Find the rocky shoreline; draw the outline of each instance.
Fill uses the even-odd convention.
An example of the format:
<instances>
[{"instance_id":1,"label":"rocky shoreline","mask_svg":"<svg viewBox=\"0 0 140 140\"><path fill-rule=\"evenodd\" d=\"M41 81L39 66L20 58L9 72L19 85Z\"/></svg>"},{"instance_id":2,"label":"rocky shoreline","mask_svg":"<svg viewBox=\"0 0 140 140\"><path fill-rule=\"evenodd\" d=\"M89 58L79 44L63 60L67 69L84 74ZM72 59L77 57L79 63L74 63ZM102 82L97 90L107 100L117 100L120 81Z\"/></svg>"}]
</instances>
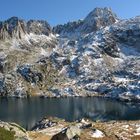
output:
<instances>
[{"instance_id":1,"label":"rocky shoreline","mask_svg":"<svg viewBox=\"0 0 140 140\"><path fill-rule=\"evenodd\" d=\"M122 102L136 103L140 103L140 99L139 98L131 97L133 96L128 96L116 97L108 96L101 94L96 94L98 93L94 94L87 94L83 95L83 94L78 96L76 95L68 95L64 96L66 95L58 96L50 96L42 95L37 97L44 98L65 98L74 97L72 98L78 97L82 98L95 97L103 98L108 99L114 100Z\"/></svg>"},{"instance_id":2,"label":"rocky shoreline","mask_svg":"<svg viewBox=\"0 0 140 140\"><path fill-rule=\"evenodd\" d=\"M13 134L13 139L9 139L12 140L92 140L96 139L103 140L139 140L140 138L140 120L134 121L110 121L104 122L98 121L94 122L90 120L86 119L82 119L74 122L67 122L64 120L56 118L50 117L49 118L45 117L34 125L34 126L31 131L26 131L25 129L14 123L9 123L0 121L0 138L3 136L4 138L4 133L3 135L1 130L3 129L9 133Z\"/></svg>"},{"instance_id":3,"label":"rocky shoreline","mask_svg":"<svg viewBox=\"0 0 140 140\"><path fill-rule=\"evenodd\" d=\"M126 97L126 96L123 98L124 97L120 98L116 98L116 97L114 98L110 96L107 96L99 94L91 94L83 95L83 94L78 96L74 95L70 95L64 96L66 95L59 96L55 96L49 95L51 96L42 95L28 96L0 96L0 98L16 98L18 99L29 98L27 99L31 98L35 98L33 97L40 98L88 98L93 97L102 98L110 100L113 100L121 102L136 104L139 104L140 103L140 99L136 98L128 97L130 96Z\"/></svg>"}]
</instances>

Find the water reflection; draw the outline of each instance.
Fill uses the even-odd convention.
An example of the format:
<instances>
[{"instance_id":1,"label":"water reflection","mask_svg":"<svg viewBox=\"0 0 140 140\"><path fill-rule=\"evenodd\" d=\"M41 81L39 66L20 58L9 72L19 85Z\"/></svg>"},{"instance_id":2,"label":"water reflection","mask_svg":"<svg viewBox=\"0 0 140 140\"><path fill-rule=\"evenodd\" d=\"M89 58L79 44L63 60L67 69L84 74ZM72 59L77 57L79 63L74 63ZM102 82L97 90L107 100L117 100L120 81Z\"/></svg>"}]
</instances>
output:
<instances>
[{"instance_id":1,"label":"water reflection","mask_svg":"<svg viewBox=\"0 0 140 140\"><path fill-rule=\"evenodd\" d=\"M10 121L15 122L28 129L30 129L35 123L37 121L43 117L46 116L53 116L61 118L63 118L69 121L73 121L84 117L94 120L100 119L101 120L119 120L117 119L124 120L131 120L140 119L140 110L138 107L134 107L130 105L123 104L119 102L115 101L107 100L108 99L98 98L93 97L91 98L72 98L48 99L36 98L26 99L4 98L0 98L0 120L6 121Z\"/></svg>"}]
</instances>

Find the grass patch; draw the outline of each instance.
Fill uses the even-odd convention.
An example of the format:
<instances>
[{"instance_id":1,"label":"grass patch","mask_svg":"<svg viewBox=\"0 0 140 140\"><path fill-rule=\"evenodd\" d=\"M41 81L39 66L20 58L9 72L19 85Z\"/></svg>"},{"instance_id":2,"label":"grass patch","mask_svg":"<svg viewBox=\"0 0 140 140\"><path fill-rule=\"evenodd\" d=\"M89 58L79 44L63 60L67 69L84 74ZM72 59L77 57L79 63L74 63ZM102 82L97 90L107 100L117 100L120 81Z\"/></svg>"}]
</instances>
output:
<instances>
[{"instance_id":1,"label":"grass patch","mask_svg":"<svg viewBox=\"0 0 140 140\"><path fill-rule=\"evenodd\" d=\"M0 128L0 140L15 140L14 135L15 133L11 131L9 131L1 127Z\"/></svg>"}]
</instances>

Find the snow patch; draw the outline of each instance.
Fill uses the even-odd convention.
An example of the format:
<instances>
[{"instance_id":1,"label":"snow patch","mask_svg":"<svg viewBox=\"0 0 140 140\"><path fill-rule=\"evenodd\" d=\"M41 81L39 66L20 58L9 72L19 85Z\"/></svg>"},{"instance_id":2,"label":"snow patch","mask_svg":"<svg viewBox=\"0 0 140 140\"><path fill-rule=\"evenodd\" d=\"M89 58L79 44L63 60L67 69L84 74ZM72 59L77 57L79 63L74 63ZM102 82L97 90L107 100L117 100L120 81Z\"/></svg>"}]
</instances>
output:
<instances>
[{"instance_id":1,"label":"snow patch","mask_svg":"<svg viewBox=\"0 0 140 140\"><path fill-rule=\"evenodd\" d=\"M96 138L103 138L105 136L103 132L97 129L93 130L91 133L91 137Z\"/></svg>"}]
</instances>

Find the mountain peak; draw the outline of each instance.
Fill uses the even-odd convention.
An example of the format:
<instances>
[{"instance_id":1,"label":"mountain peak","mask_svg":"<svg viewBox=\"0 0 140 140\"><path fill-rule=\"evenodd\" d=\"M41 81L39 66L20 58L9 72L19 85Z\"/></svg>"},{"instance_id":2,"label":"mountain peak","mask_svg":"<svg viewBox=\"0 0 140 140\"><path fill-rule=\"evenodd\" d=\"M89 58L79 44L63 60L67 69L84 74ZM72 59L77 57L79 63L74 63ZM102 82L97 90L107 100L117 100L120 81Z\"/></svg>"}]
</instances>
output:
<instances>
[{"instance_id":1,"label":"mountain peak","mask_svg":"<svg viewBox=\"0 0 140 140\"><path fill-rule=\"evenodd\" d=\"M37 34L41 34L48 35L50 34L52 29L51 28L51 27L48 23L47 21L43 20L30 20L27 22L28 32L29 32Z\"/></svg>"},{"instance_id":2,"label":"mountain peak","mask_svg":"<svg viewBox=\"0 0 140 140\"><path fill-rule=\"evenodd\" d=\"M114 13L113 12L111 8L110 8L104 7L106 8L96 8L88 14L86 18L85 19L85 20L92 17L95 18L99 17L102 18L109 18L107 17L111 16L115 18L117 18L116 14Z\"/></svg>"},{"instance_id":3,"label":"mountain peak","mask_svg":"<svg viewBox=\"0 0 140 140\"><path fill-rule=\"evenodd\" d=\"M8 18L10 19L5 20L10 22L11 21L15 21L15 22L22 19L18 18L20 17L13 16L13 17Z\"/></svg>"},{"instance_id":4,"label":"mountain peak","mask_svg":"<svg viewBox=\"0 0 140 140\"><path fill-rule=\"evenodd\" d=\"M90 13L93 13L99 15L99 14L108 13L113 13L111 8L106 7L102 8L97 7L93 9ZM94 16L95 16L95 15L94 14Z\"/></svg>"},{"instance_id":5,"label":"mountain peak","mask_svg":"<svg viewBox=\"0 0 140 140\"><path fill-rule=\"evenodd\" d=\"M99 29L102 27L108 26L116 22L118 19L116 15L116 14L113 13L111 8L110 8L104 7L106 8L96 8L88 14L84 20L84 25L82 26L82 30L85 31L87 32L85 33L87 33L98 30Z\"/></svg>"},{"instance_id":6,"label":"mountain peak","mask_svg":"<svg viewBox=\"0 0 140 140\"><path fill-rule=\"evenodd\" d=\"M61 25L54 27L54 32L59 34L63 34L64 36L68 33L70 32L71 34L76 32L80 33L79 32L83 34L90 33L98 30L102 27L105 27L111 25L117 21L118 19L118 18L115 13L113 13L111 8L110 8L104 7L106 8L96 8L87 15L84 19L79 22L78 21L72 22L66 23L68 24Z\"/></svg>"}]
</instances>

